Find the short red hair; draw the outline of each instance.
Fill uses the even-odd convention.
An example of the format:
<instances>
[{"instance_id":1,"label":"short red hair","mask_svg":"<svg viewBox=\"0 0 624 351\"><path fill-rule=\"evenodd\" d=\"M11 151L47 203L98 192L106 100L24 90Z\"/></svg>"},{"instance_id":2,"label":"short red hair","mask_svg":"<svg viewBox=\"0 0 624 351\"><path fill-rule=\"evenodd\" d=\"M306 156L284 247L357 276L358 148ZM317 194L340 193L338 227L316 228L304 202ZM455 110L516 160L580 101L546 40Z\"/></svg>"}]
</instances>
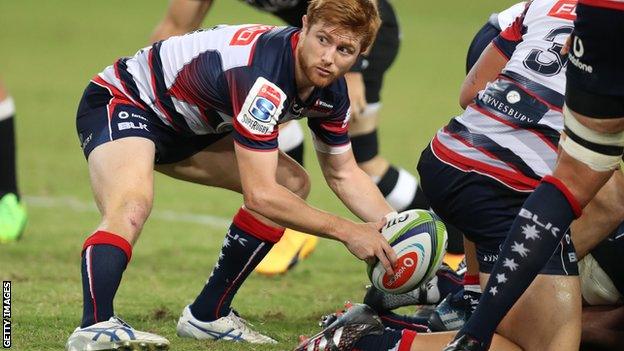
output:
<instances>
[{"instance_id":1,"label":"short red hair","mask_svg":"<svg viewBox=\"0 0 624 351\"><path fill-rule=\"evenodd\" d=\"M361 37L361 52L365 52L371 47L381 23L377 5L375 0L310 0L307 10L307 18L309 27L320 21L348 29L357 35Z\"/></svg>"}]
</instances>

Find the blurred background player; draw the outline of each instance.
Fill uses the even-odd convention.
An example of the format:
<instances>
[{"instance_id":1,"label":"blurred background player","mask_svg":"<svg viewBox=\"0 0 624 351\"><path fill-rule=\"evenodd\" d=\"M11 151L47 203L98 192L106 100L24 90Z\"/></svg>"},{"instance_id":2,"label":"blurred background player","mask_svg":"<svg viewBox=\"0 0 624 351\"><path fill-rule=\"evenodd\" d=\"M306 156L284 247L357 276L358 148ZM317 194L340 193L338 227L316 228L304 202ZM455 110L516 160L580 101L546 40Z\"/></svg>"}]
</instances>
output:
<instances>
[{"instance_id":1,"label":"blurred background player","mask_svg":"<svg viewBox=\"0 0 624 351\"><path fill-rule=\"evenodd\" d=\"M0 243L4 243L14 241L20 238L25 226L27 218L26 211L19 194L16 175L16 158L15 135L14 119L15 115L15 106L12 98L0 80Z\"/></svg>"},{"instance_id":2,"label":"blurred background player","mask_svg":"<svg viewBox=\"0 0 624 351\"><path fill-rule=\"evenodd\" d=\"M416 179L411 173L402 168L390 164L379 152L379 142L377 134L381 104L381 91L385 73L395 60L398 52L400 41L399 25L392 5L386 0L379 0L378 5L382 22L375 41L369 53L360 59L345 76L347 82L351 104L351 118L349 130L354 154L359 166L373 179L388 202L398 211L416 208L429 208ZM172 0L165 16L155 29L150 40L155 41L174 35L179 35L198 29L201 25L212 4L212 0ZM287 229L284 236L257 268L258 272L266 274L282 273L296 264L297 260L308 255L316 245L318 238ZM280 1L276 0L247 0L246 3L262 11L270 12L292 26L301 27L301 20L306 11L309 0ZM291 121L280 127L280 148L303 166L303 147L304 135L298 121ZM449 252L454 255L463 253L460 234L453 228L449 228ZM447 260L455 266L462 256L448 256Z\"/></svg>"},{"instance_id":3,"label":"blurred background player","mask_svg":"<svg viewBox=\"0 0 624 351\"><path fill-rule=\"evenodd\" d=\"M588 1L580 0L576 9L577 18L572 36L569 42L565 116L565 134L560 143L561 150L552 176L544 179L523 205L509 232L507 241L501 250L499 263L514 258L514 244L523 241L523 228L533 226L550 231L553 235L545 235L537 240L526 243L525 249L531 253L531 259L521 261L515 270L509 274L509 284L499 285L491 278L486 289L497 287L499 295L484 294L477 309L458 335L463 340L453 344L447 350L486 350L492 334L501 320L518 301L552 254L574 219L580 216L584 208L611 176L614 170L620 167L621 157L624 150L624 71L621 59L624 49L620 42L610 38L620 38L624 33L624 2L615 0ZM506 269L498 263L494 268L492 277Z\"/></svg>"}]
</instances>

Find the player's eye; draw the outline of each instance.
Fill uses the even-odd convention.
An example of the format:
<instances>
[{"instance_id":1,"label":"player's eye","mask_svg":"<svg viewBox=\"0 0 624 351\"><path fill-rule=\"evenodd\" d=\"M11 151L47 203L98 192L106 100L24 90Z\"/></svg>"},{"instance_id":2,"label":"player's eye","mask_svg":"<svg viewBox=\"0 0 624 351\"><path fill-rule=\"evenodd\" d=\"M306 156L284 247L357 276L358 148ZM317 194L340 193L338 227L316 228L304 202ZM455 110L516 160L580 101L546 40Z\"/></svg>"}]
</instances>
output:
<instances>
[{"instance_id":1,"label":"player's eye","mask_svg":"<svg viewBox=\"0 0 624 351\"><path fill-rule=\"evenodd\" d=\"M324 36L320 35L317 36L318 39L321 44L325 44L328 43L328 39Z\"/></svg>"},{"instance_id":2,"label":"player's eye","mask_svg":"<svg viewBox=\"0 0 624 351\"><path fill-rule=\"evenodd\" d=\"M345 55L352 55L356 52L355 51L353 48L346 46L342 46L338 48L338 50L339 52Z\"/></svg>"}]
</instances>

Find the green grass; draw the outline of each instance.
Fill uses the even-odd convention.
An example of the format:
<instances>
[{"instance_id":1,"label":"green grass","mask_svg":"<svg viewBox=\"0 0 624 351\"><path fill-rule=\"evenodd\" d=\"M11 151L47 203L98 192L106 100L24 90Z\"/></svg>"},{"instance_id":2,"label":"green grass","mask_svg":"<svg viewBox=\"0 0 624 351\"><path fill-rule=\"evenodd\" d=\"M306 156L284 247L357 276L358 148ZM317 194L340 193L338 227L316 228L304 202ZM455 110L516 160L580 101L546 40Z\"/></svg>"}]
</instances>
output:
<instances>
[{"instance_id":1,"label":"green grass","mask_svg":"<svg viewBox=\"0 0 624 351\"><path fill-rule=\"evenodd\" d=\"M75 112L79 98L89 79L120 56L132 54L147 43L147 38L166 7L167 1L82 1L0 0L0 75L16 100L20 183L23 194L32 197L69 197L85 203L91 201L87 170L75 132ZM159 333L172 340L172 350L284 350L293 348L297 335L315 332L318 316L335 310L345 300L360 300L367 282L364 265L355 259L338 243L323 240L314 254L286 276L271 278L251 275L234 301L234 306L260 329L281 341L277 346L253 346L237 344L186 341L175 337L175 323L180 310L195 297L210 272L224 235L224 229L197 224L174 222L153 218L146 226L117 295L116 311L137 328ZM472 36L492 12L512 3L491 0L475 2L430 2L410 0L395 0L403 32L401 53L385 80L383 122L380 129L382 153L394 163L413 171L419 155L436 129L460 111L456 96L463 77L465 53ZM84 238L98 223L98 215L91 211L78 211L70 207L47 207L31 203L29 207L29 222L23 241L0 247L0 278L13 281L13 341L15 350L59 350L79 321L82 301L79 268L79 251ZM167 210L230 217L242 201L239 195L215 189L208 189L157 176L155 211ZM218 1L204 24L231 23L278 23L275 18L256 11L238 1ZM309 146L307 160L313 181L311 204L346 216L346 210L325 187Z\"/></svg>"}]
</instances>

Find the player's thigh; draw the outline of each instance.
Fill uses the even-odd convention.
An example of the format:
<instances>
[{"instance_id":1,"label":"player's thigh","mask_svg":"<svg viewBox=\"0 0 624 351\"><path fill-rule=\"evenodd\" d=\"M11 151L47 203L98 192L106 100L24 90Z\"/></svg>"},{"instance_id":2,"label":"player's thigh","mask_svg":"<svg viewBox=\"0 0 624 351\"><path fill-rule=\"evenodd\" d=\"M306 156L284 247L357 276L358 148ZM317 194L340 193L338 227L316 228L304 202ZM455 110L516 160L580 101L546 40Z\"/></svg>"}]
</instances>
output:
<instances>
[{"instance_id":1,"label":"player's thigh","mask_svg":"<svg viewBox=\"0 0 624 351\"><path fill-rule=\"evenodd\" d=\"M171 177L199 184L222 188L242 193L242 189L237 161L234 149L234 143L231 135L228 135L207 146L202 150L178 162L157 165L156 170ZM302 197L308 196L310 186L308 174L298 163L281 151L278 154L278 168L276 174L277 182Z\"/></svg>"},{"instance_id":2,"label":"player's thigh","mask_svg":"<svg viewBox=\"0 0 624 351\"><path fill-rule=\"evenodd\" d=\"M149 213L153 198L153 174L155 146L151 140L140 137L128 137L108 142L95 147L88 157L89 174L92 188L97 205L104 217L113 216L115 212L137 211L138 219L144 221Z\"/></svg>"},{"instance_id":3,"label":"player's thigh","mask_svg":"<svg viewBox=\"0 0 624 351\"><path fill-rule=\"evenodd\" d=\"M517 344L525 350L558 351L577 350L580 344L581 324L581 308L580 285L578 276L565 276L540 274L523 294L498 327L497 332ZM487 281L486 275L481 277L481 281Z\"/></svg>"}]
</instances>

